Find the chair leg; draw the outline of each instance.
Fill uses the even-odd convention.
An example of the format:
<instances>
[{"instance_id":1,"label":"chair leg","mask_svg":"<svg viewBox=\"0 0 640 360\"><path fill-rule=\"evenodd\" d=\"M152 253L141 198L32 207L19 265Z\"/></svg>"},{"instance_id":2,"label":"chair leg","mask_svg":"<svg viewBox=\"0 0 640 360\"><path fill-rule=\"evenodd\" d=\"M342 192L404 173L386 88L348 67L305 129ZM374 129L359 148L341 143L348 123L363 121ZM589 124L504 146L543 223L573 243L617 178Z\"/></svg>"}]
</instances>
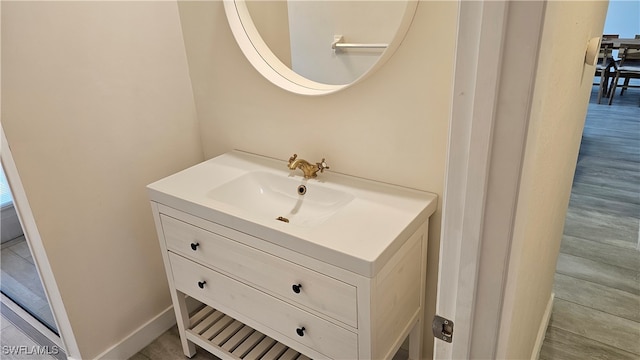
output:
<instances>
[{"instance_id":1,"label":"chair leg","mask_svg":"<svg viewBox=\"0 0 640 360\"><path fill-rule=\"evenodd\" d=\"M615 72L611 72L607 74L607 77L609 80L607 87L606 94L606 98L610 98L616 73Z\"/></svg>"},{"instance_id":2,"label":"chair leg","mask_svg":"<svg viewBox=\"0 0 640 360\"><path fill-rule=\"evenodd\" d=\"M603 91L606 92L606 88L605 87L607 83L607 80L605 75L605 71L603 70L600 75L600 82L598 94L597 99L597 103L600 104L602 99Z\"/></svg>"},{"instance_id":3,"label":"chair leg","mask_svg":"<svg viewBox=\"0 0 640 360\"><path fill-rule=\"evenodd\" d=\"M617 72L610 90L610 94L609 101L608 105L611 105L614 97L615 96L615 92L618 82L619 78L619 74Z\"/></svg>"},{"instance_id":4,"label":"chair leg","mask_svg":"<svg viewBox=\"0 0 640 360\"><path fill-rule=\"evenodd\" d=\"M626 89L627 90L629 86L630 77L626 77L621 90L621 97L624 93Z\"/></svg>"}]
</instances>

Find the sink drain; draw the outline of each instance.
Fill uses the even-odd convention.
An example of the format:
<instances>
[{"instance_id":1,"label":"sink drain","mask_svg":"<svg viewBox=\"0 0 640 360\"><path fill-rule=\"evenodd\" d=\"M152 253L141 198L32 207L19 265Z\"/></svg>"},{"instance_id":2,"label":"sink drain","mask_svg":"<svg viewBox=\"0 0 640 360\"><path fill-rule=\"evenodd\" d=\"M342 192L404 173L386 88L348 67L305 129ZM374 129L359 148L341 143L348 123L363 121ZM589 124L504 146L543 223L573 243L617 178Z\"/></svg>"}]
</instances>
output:
<instances>
[{"instance_id":1,"label":"sink drain","mask_svg":"<svg viewBox=\"0 0 640 360\"><path fill-rule=\"evenodd\" d=\"M306 194L307 190L306 186L304 185L299 185L297 189L297 191L299 195L303 195Z\"/></svg>"},{"instance_id":2,"label":"sink drain","mask_svg":"<svg viewBox=\"0 0 640 360\"><path fill-rule=\"evenodd\" d=\"M281 221L287 223L289 223L289 219L288 219L284 217L280 216L276 218L276 220Z\"/></svg>"}]
</instances>

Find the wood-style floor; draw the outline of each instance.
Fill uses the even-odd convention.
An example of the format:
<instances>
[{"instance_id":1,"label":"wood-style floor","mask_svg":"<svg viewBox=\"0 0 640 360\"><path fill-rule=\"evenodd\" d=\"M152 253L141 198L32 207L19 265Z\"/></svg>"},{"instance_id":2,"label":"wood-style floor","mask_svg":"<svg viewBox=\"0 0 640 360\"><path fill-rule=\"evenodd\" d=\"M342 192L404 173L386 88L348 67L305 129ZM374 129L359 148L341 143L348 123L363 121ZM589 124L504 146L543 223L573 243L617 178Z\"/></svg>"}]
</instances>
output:
<instances>
[{"instance_id":1,"label":"wood-style floor","mask_svg":"<svg viewBox=\"0 0 640 360\"><path fill-rule=\"evenodd\" d=\"M632 89L622 97L617 95L612 106L595 103L598 88L594 87L590 102L571 194L554 284L555 299L550 322L539 358L544 360L627 359L640 359L640 246L639 242L640 204L640 89Z\"/></svg>"}]
</instances>

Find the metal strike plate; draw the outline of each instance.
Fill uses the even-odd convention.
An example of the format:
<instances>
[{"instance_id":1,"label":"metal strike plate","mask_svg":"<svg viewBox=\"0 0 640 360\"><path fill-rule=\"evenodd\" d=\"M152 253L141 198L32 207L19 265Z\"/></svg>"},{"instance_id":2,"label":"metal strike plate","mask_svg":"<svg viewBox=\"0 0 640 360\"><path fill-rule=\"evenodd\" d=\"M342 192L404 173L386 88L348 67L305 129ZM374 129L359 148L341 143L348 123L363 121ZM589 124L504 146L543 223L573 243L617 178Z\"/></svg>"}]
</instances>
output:
<instances>
[{"instance_id":1,"label":"metal strike plate","mask_svg":"<svg viewBox=\"0 0 640 360\"><path fill-rule=\"evenodd\" d=\"M454 324L453 321L444 318L437 315L435 315L432 324L432 329L434 337L449 343L453 342L452 341Z\"/></svg>"}]
</instances>

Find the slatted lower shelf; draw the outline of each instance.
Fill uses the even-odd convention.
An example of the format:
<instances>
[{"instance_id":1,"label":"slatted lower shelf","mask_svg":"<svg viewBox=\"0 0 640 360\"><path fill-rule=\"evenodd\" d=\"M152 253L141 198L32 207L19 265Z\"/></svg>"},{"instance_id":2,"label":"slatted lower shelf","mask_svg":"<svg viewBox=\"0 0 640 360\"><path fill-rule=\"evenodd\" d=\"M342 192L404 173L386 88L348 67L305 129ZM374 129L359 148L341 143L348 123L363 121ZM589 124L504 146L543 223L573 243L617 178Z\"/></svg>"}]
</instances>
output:
<instances>
[{"instance_id":1,"label":"slatted lower shelf","mask_svg":"<svg viewBox=\"0 0 640 360\"><path fill-rule=\"evenodd\" d=\"M248 326L209 306L206 306L190 317L191 328L186 331L188 339L219 357L243 360L311 360L307 357Z\"/></svg>"}]
</instances>

